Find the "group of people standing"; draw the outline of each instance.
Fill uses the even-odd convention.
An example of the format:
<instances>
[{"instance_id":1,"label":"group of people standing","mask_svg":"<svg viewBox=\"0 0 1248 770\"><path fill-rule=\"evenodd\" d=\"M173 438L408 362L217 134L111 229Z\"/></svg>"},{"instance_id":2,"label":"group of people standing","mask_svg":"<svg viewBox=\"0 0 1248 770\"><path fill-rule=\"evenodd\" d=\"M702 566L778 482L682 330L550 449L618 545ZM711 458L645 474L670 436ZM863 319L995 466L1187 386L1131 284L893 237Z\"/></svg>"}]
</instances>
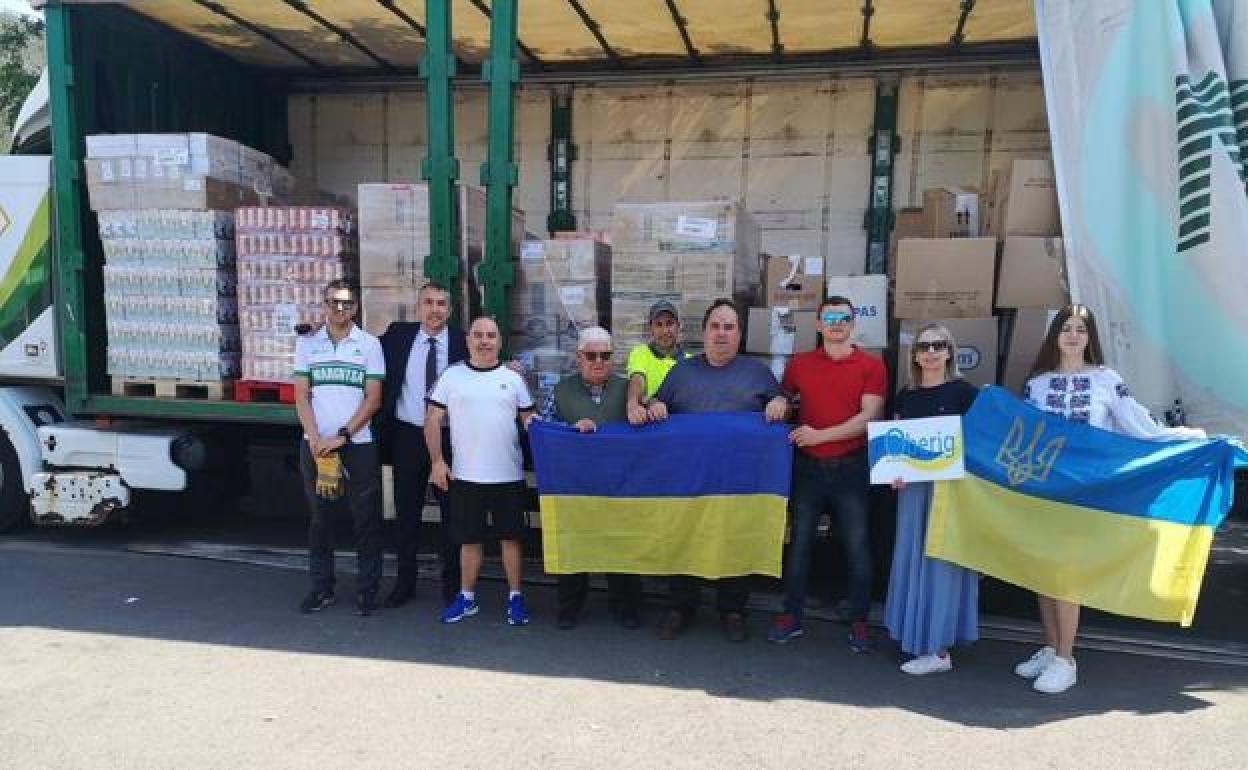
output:
<instances>
[{"instance_id":1,"label":"group of people standing","mask_svg":"<svg viewBox=\"0 0 1248 770\"><path fill-rule=\"evenodd\" d=\"M489 317L474 318L466 333L449 327L450 298L446 288L430 283L417 294L420 322L394 322L379 340L356 327L357 296L344 281L326 288L326 324L298 341L295 372L297 412L304 431L300 462L312 516L309 530L311 590L300 606L306 613L334 603L332 528L328 520L335 498L345 495L352 511L359 566L355 611L365 616L378 609L382 559L380 465L393 464L398 576L384 606L400 607L411 599L416 585L422 516L429 483L443 514L441 551L442 623L455 623L480 612L475 592L486 535L499 538L509 594L504 617L513 626L530 622L521 579L526 502L520 434L535 416L535 405L516 366L502 363L499 328ZM874 647L868 622L873 574L866 437L867 423L884 417L889 377L881 360L853 344L855 309L850 298L835 296L823 300L816 317L817 348L793 356L780 380L757 359L740 356L742 326L739 311L730 300L716 300L701 319L703 352L692 355L680 346L682 321L674 304L659 300L649 310L650 340L627 352L626 377L614 374L611 333L600 326L581 330L576 351L577 371L557 383L550 407L554 418L589 434L605 423L646 424L678 413L757 412L768 422L793 421L789 439L796 449L790 500L790 539L784 570L784 610L770 623L767 640L783 644L800 636L819 518L829 513L839 526L847 567L851 651L863 653ZM978 575L923 553L932 484L897 482L897 534L885 609L887 631L912 658L900 668L918 676L952 670L950 648L978 638ZM1051 324L1024 395L1035 407L1074 420L1148 439L1190 438L1200 431L1160 428L1104 362L1094 320L1086 306L1063 308ZM954 335L933 323L920 330L910 350L906 386L895 399L891 416L900 419L966 414L978 390L959 376ZM675 639L694 621L703 583L713 583L722 632L732 642L747 639L748 575L704 581L688 576L671 576L669 601L656 628L660 639ZM1046 644L1015 670L1046 694L1064 691L1077 681L1073 650L1079 607L1038 596ZM638 575L609 574L608 607L619 625L632 630L641 626L642 582ZM588 575L559 575L556 625L561 629L575 629L587 601Z\"/></svg>"}]
</instances>

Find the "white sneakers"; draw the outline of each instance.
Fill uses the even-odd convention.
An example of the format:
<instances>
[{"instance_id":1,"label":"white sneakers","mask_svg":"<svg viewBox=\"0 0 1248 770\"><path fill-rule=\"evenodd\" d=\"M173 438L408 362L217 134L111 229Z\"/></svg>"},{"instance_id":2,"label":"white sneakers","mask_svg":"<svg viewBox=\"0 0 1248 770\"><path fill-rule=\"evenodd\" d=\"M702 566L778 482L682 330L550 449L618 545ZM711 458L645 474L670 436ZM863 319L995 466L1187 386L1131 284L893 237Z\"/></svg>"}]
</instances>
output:
<instances>
[{"instance_id":1,"label":"white sneakers","mask_svg":"<svg viewBox=\"0 0 1248 770\"><path fill-rule=\"evenodd\" d=\"M1035 680L1033 687L1036 691L1048 694L1057 694L1065 691L1077 682L1077 666L1073 660L1067 660L1058 656L1052 646L1045 646L1037 650L1029 659L1015 666L1015 672L1018 676Z\"/></svg>"},{"instance_id":2,"label":"white sneakers","mask_svg":"<svg viewBox=\"0 0 1248 770\"><path fill-rule=\"evenodd\" d=\"M1038 650L1027 660L1018 664L1014 670L1018 676L1029 679L1034 679L1040 676L1043 672L1056 657L1056 649L1050 646L1044 646Z\"/></svg>"},{"instance_id":3,"label":"white sneakers","mask_svg":"<svg viewBox=\"0 0 1248 770\"><path fill-rule=\"evenodd\" d=\"M1064 692L1075 684L1077 680L1077 669L1074 660L1069 661L1061 657L1055 657L1053 661L1033 683L1033 687L1036 691L1048 694L1056 694Z\"/></svg>"},{"instance_id":4,"label":"white sneakers","mask_svg":"<svg viewBox=\"0 0 1248 770\"><path fill-rule=\"evenodd\" d=\"M952 671L953 666L950 655L941 656L936 654L930 654L917 657L901 665L901 670L907 674L922 675Z\"/></svg>"}]
</instances>

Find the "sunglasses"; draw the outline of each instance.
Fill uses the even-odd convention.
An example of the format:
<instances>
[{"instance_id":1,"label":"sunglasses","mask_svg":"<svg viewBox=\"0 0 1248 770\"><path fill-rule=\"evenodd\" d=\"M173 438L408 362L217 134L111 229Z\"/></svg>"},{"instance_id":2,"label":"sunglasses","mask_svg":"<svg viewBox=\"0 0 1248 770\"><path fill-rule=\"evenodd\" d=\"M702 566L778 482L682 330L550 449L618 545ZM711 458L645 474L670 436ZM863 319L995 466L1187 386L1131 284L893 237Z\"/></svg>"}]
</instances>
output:
<instances>
[{"instance_id":1,"label":"sunglasses","mask_svg":"<svg viewBox=\"0 0 1248 770\"><path fill-rule=\"evenodd\" d=\"M914 344L915 351L922 352L937 352L949 350L949 343L944 340L936 340L934 341L921 341Z\"/></svg>"},{"instance_id":2,"label":"sunglasses","mask_svg":"<svg viewBox=\"0 0 1248 770\"><path fill-rule=\"evenodd\" d=\"M333 309L339 311L344 311L354 309L358 303L354 300L331 300L326 303Z\"/></svg>"},{"instance_id":3,"label":"sunglasses","mask_svg":"<svg viewBox=\"0 0 1248 770\"><path fill-rule=\"evenodd\" d=\"M833 325L837 324L848 323L853 320L853 315L849 313L837 312L831 312L820 315L822 322L828 325Z\"/></svg>"},{"instance_id":4,"label":"sunglasses","mask_svg":"<svg viewBox=\"0 0 1248 770\"><path fill-rule=\"evenodd\" d=\"M605 351L601 352L593 351L581 351L581 355L583 355L587 361L598 361L605 362L610 361L613 354L612 351Z\"/></svg>"}]
</instances>

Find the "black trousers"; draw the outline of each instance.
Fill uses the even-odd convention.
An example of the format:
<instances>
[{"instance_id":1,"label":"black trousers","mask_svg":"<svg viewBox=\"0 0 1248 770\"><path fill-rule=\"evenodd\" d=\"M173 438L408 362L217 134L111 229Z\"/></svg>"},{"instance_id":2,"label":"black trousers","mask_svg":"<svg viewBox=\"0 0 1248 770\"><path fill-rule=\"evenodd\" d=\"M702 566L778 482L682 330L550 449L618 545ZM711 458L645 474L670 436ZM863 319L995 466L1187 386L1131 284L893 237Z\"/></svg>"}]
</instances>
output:
<instances>
[{"instance_id":1,"label":"black trousers","mask_svg":"<svg viewBox=\"0 0 1248 770\"><path fill-rule=\"evenodd\" d=\"M422 518L431 471L431 462L422 427L396 419L393 426L392 445L394 500L396 510L395 545L397 560L397 588L408 589L414 587L418 577L418 563ZM460 588L460 549L448 539L447 518L450 510L446 493L434 486L434 495L441 513L437 549L441 557L442 598L448 602ZM451 462L449 430L443 429L443 455L447 462Z\"/></svg>"},{"instance_id":2,"label":"black trousers","mask_svg":"<svg viewBox=\"0 0 1248 770\"><path fill-rule=\"evenodd\" d=\"M735 613L744 614L749 595L749 576L723 578L711 580L682 575L669 577L670 608L678 610L687 616L692 616L700 602L701 587L704 583L715 585L717 592L716 607L720 613Z\"/></svg>"},{"instance_id":3,"label":"black trousers","mask_svg":"<svg viewBox=\"0 0 1248 770\"><path fill-rule=\"evenodd\" d=\"M358 574L356 586L358 592L377 594L383 569L381 474L378 449L374 443L354 444L348 443L338 450L345 472L345 501L351 512L357 557ZM343 501L328 501L315 494L316 466L306 440L300 443L300 466L310 513L309 536L309 567L313 590L332 592L335 582L333 513Z\"/></svg>"},{"instance_id":4,"label":"black trousers","mask_svg":"<svg viewBox=\"0 0 1248 770\"><path fill-rule=\"evenodd\" d=\"M611 613L630 612L638 612L642 598L642 583L639 575L618 573L606 573L608 589L608 606ZM589 590L589 573L559 574L557 578L558 612L561 616L569 615L574 616L579 614L585 605Z\"/></svg>"}]
</instances>

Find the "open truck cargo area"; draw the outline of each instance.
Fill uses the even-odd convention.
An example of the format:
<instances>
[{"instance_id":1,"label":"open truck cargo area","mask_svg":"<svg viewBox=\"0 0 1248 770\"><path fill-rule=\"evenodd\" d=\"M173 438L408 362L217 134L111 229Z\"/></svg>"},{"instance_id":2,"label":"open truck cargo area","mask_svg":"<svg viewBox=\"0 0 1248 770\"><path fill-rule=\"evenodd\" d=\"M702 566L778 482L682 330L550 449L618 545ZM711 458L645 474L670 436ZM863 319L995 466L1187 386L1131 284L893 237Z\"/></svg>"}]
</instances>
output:
<instances>
[{"instance_id":1,"label":"open truck cargo area","mask_svg":"<svg viewBox=\"0 0 1248 770\"><path fill-rule=\"evenodd\" d=\"M284 405L113 395L106 376L101 247L84 191L84 137L92 134L203 132L236 140L288 165L302 185L354 198L359 183L429 181L431 222L449 220L453 203L443 194L479 164L487 199L486 264L503 264L516 253L500 222L515 200L534 235L557 229L606 229L617 201L741 199L762 226L764 252L827 255L829 276L877 271L883 266L894 201L921 202L924 188L982 182L1016 155L1048 154L1030 3L1023 0L980 5L940 0L897 4L746 1L543 2L72 2L42 3L47 19L53 138L56 275L66 408L70 413L293 424L293 410ZM483 273L483 300L489 312L505 317L510 270ZM454 279L450 242L435 227L427 274Z\"/></svg>"}]
</instances>

